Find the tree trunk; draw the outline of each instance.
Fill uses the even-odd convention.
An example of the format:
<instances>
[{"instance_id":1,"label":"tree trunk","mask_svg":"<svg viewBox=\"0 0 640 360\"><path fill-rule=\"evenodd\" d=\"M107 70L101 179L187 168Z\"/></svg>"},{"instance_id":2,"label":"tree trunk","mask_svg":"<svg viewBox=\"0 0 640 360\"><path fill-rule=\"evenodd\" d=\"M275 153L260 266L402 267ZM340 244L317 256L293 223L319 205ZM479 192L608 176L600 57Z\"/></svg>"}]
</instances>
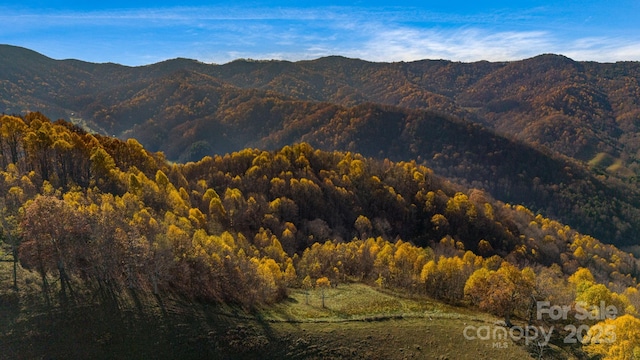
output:
<instances>
[{"instance_id":1,"label":"tree trunk","mask_svg":"<svg viewBox=\"0 0 640 360\"><path fill-rule=\"evenodd\" d=\"M44 295L47 306L49 308L51 307L51 303L49 295L49 287L45 272L41 271L42 284L43 294Z\"/></svg>"},{"instance_id":2,"label":"tree trunk","mask_svg":"<svg viewBox=\"0 0 640 360\"><path fill-rule=\"evenodd\" d=\"M62 261L58 261L58 268L61 287L61 300L65 305L67 302L67 298L66 287L67 283L66 278L66 273L64 269L64 265Z\"/></svg>"},{"instance_id":3,"label":"tree trunk","mask_svg":"<svg viewBox=\"0 0 640 360\"><path fill-rule=\"evenodd\" d=\"M154 295L158 295L159 294L158 285L158 278L157 273L154 272L152 276L153 292Z\"/></svg>"},{"instance_id":4,"label":"tree trunk","mask_svg":"<svg viewBox=\"0 0 640 360\"><path fill-rule=\"evenodd\" d=\"M66 272L65 265L64 267L64 263L61 259L58 263L58 267L61 285L61 298L64 303L68 303L67 289L70 296L74 299L73 289L71 285L70 279Z\"/></svg>"},{"instance_id":5,"label":"tree trunk","mask_svg":"<svg viewBox=\"0 0 640 360\"><path fill-rule=\"evenodd\" d=\"M16 246L13 246L12 253L13 251L13 287L15 291L18 291L17 278L17 272L18 254L18 250Z\"/></svg>"},{"instance_id":6,"label":"tree trunk","mask_svg":"<svg viewBox=\"0 0 640 360\"><path fill-rule=\"evenodd\" d=\"M531 295L531 303L529 308L528 325L531 326L533 322L534 314L536 314L536 305L537 301L534 295Z\"/></svg>"},{"instance_id":7,"label":"tree trunk","mask_svg":"<svg viewBox=\"0 0 640 360\"><path fill-rule=\"evenodd\" d=\"M505 326L512 329L513 325L510 320L510 315L511 315L509 310L508 309L505 313Z\"/></svg>"}]
</instances>

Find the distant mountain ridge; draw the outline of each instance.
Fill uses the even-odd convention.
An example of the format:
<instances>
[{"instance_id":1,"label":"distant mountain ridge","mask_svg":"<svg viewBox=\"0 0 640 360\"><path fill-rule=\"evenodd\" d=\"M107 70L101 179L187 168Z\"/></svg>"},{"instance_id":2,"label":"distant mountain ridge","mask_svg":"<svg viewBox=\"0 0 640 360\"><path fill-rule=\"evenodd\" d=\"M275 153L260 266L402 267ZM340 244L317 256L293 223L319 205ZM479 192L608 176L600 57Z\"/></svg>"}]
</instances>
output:
<instances>
[{"instance_id":1,"label":"distant mountain ridge","mask_svg":"<svg viewBox=\"0 0 640 360\"><path fill-rule=\"evenodd\" d=\"M77 113L90 120L100 121L100 107L118 106L123 99L133 98L156 80L173 76L178 71L207 75L228 86L274 92L294 99L328 102L348 106L371 102L413 109L429 109L480 123L503 133L515 135L527 141L542 144L569 156L588 161L601 151L624 158L625 164L635 167L636 139L628 134L638 133L640 62L621 62L613 64L577 62L563 56L547 54L520 61L493 63L486 62L462 63L440 60L427 60L405 63L375 63L335 56L300 62L239 60L222 65L210 65L187 59L176 59L141 67L128 67L112 64L94 64L71 60L56 61L25 49L2 45L0 56L3 87L2 100L5 112L19 112L39 105L56 117L70 117L69 113ZM19 90L11 87L21 80L26 84L38 85L43 91L19 96ZM125 126L118 126L112 130L126 131Z\"/></svg>"},{"instance_id":2,"label":"distant mountain ridge","mask_svg":"<svg viewBox=\"0 0 640 360\"><path fill-rule=\"evenodd\" d=\"M563 56L546 54L522 61L459 63L441 60L427 60L405 63L375 63L335 56L300 62L239 60L223 65L211 65L188 59L176 59L141 67L88 63L76 60L54 60L29 50L11 46L0 46L0 112L40 111L53 118L65 118L104 134L136 138L151 151L163 151L170 160L191 161L208 154L229 152L251 147L272 149L303 140L320 149L356 151L368 156L404 160L415 159L468 186L486 189L500 200L519 203L557 218L604 241L620 244L635 244L635 231L640 227L640 193L636 179L640 169L640 62L605 64L574 61Z\"/></svg>"}]
</instances>

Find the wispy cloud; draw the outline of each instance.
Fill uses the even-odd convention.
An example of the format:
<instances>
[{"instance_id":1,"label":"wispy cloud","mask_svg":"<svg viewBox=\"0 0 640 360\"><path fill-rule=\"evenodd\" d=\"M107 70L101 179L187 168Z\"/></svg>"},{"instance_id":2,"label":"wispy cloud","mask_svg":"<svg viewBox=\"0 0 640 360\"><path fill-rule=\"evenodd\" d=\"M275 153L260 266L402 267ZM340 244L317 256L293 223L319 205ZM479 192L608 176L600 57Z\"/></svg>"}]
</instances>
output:
<instances>
[{"instance_id":1,"label":"wispy cloud","mask_svg":"<svg viewBox=\"0 0 640 360\"><path fill-rule=\"evenodd\" d=\"M640 61L640 39L629 39L617 37L598 37L596 38L583 38L577 39L568 45L563 54L576 60L585 61L612 62L615 61Z\"/></svg>"},{"instance_id":2,"label":"wispy cloud","mask_svg":"<svg viewBox=\"0 0 640 360\"><path fill-rule=\"evenodd\" d=\"M640 43L631 37L585 34L581 37L560 21L542 21L552 10L547 8L534 8L510 12L500 11L462 14L430 11L417 8L383 7L322 7L312 8L274 7L252 8L233 6L212 6L77 12L73 11L33 12L0 7L0 40L29 47L56 58L76 58L93 61L109 61L138 65L175 57L190 57L209 62L223 63L239 58L302 60L337 54L374 61L408 61L429 58L439 58L460 61L474 61L481 60L500 61L520 59L543 53L560 53L579 60L609 61L640 60Z\"/></svg>"},{"instance_id":3,"label":"wispy cloud","mask_svg":"<svg viewBox=\"0 0 640 360\"><path fill-rule=\"evenodd\" d=\"M480 60L497 61L517 60L545 53L563 54L576 60L608 62L617 61L640 61L640 41L610 37L565 39L547 31L504 31L494 32L477 28L446 30L437 30L406 28L399 28L394 30L379 29L362 48L351 52L354 56L377 61L402 60L407 61L423 59L447 59L461 61L476 61Z\"/></svg>"},{"instance_id":4,"label":"wispy cloud","mask_svg":"<svg viewBox=\"0 0 640 360\"><path fill-rule=\"evenodd\" d=\"M513 31L503 32L491 32L475 28L448 30L439 30L403 28L398 28L391 30L381 29L373 34L363 48L355 51L358 56L377 61L387 61L391 59L408 61L428 58L433 59L448 59L462 61L475 61L480 60L499 61L519 59L547 51L551 45L545 32L517 32Z\"/></svg>"}]
</instances>

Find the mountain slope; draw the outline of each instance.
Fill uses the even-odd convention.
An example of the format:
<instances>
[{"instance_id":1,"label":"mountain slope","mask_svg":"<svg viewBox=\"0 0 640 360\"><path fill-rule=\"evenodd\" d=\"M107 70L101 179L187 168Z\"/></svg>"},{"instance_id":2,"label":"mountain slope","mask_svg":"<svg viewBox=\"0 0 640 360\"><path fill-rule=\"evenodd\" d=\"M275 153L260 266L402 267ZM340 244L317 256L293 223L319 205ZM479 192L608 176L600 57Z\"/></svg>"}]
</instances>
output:
<instances>
[{"instance_id":1,"label":"mountain slope","mask_svg":"<svg viewBox=\"0 0 640 360\"><path fill-rule=\"evenodd\" d=\"M640 225L640 194L634 188L615 180L596 176L583 165L569 158L536 149L522 142L498 135L478 125L425 111L411 111L399 108L369 104L348 108L325 103L311 103L271 96L260 98L239 96L232 99L228 92L227 102L216 107L206 118L183 123L169 130L167 124L150 121L131 131L130 135L148 144L155 144L145 138L145 134L166 135L155 150L165 150L169 158L195 160L208 152L227 152L241 146L275 149L301 140L326 151L340 149L361 153L367 156L397 160L416 159L443 175L472 187L485 189L501 200L521 204L568 223L605 241L620 244L634 244L634 230ZM150 132L147 126L154 126L158 129Z\"/></svg>"},{"instance_id":2,"label":"mountain slope","mask_svg":"<svg viewBox=\"0 0 640 360\"><path fill-rule=\"evenodd\" d=\"M318 150L304 143L269 151L250 149L182 164L170 164L161 153L151 153L135 141L90 134L64 121L52 122L38 112L22 117L0 116L0 257L14 264L0 263L0 341L9 345L9 356L115 357L123 352L142 357L256 357L275 347L282 358L370 356L369 349L385 357L397 355L399 345L406 354L444 353L457 357L495 356L481 344L464 337L468 321L491 326L496 319L478 313L475 308L453 310L440 302L467 307L475 306L521 325L531 316L529 298L568 305L584 299L595 305L603 297L631 318L640 304L637 282L640 267L634 256L518 205L506 205L483 192L453 184L418 163L371 159L356 153ZM364 105L347 109L354 126L380 121L386 124L414 124L419 130L421 112L408 114L397 108ZM479 125L433 117L423 127L441 133L453 127L453 134L467 133L501 143ZM422 346L406 333L427 330L443 326L447 331L430 334ZM504 358L536 351L516 339L513 351L500 352ZM389 340L389 328L379 321L392 321L400 327ZM483 298L495 294L499 307L486 306ZM438 345L444 333L456 346ZM86 332L77 331L89 322L100 323ZM561 352L582 353L579 345ZM345 331L360 344L348 344ZM553 342L564 348L562 333ZM349 330L333 328L338 320ZM536 325L551 326L540 318ZM82 345L70 348L67 341ZM486 275L490 281L476 281Z\"/></svg>"},{"instance_id":3,"label":"mountain slope","mask_svg":"<svg viewBox=\"0 0 640 360\"><path fill-rule=\"evenodd\" d=\"M93 64L72 60L57 61L18 47L0 46L0 99L7 113L39 109L54 116L68 118L104 134L136 138L151 151L163 151L170 160L195 161L205 155L226 153L249 147L274 149L303 140L324 150L349 150L376 157L398 160L415 159L460 182L486 190L505 202L521 203L606 241L619 244L635 244L635 230L639 226L638 146L638 103L640 66L636 63L601 64L576 62L557 55L545 55L521 61L504 63L477 62L468 64L427 60L408 63L373 63L337 56L302 62L238 60L224 65L209 65L186 59L175 59L147 66L131 68L112 64Z\"/></svg>"},{"instance_id":4,"label":"mountain slope","mask_svg":"<svg viewBox=\"0 0 640 360\"><path fill-rule=\"evenodd\" d=\"M637 146L633 139L620 136L624 133L637 133L639 128L628 120L638 114L637 98L640 63L601 64L576 62L565 57L554 55L543 55L530 59L506 63L492 63L482 62L463 64L444 61L420 61L408 63L380 64L335 57L286 65L286 71L269 63L240 61L212 68L214 75L237 86L273 90L288 95L307 99L353 105L364 102L374 102L416 109L429 109L472 120L531 143L542 144L565 155L587 161L600 151L623 157L626 165L636 169L635 162Z\"/></svg>"},{"instance_id":5,"label":"mountain slope","mask_svg":"<svg viewBox=\"0 0 640 360\"><path fill-rule=\"evenodd\" d=\"M331 57L299 62L238 60L224 65L209 65L186 59L176 59L143 67L131 68L110 64L89 64L71 60L55 61L24 49L2 46L0 58L4 92L2 98L6 113L17 112L27 109L51 112L56 116L68 118L70 112L81 115L89 121L105 122L105 116L111 116L107 123L115 121L121 123L117 129L96 125L118 135L134 125L126 117L122 118L114 108L127 100L144 95L148 86L181 71L214 77L216 82L243 89L274 91L288 98L327 102L348 106L372 102L414 109L427 109L471 120L531 143L544 145L565 155L587 161L604 152L622 160L622 164L635 172L638 146L634 134L640 130L634 120L640 112L637 96L640 92L640 64L631 62L611 64L577 62L562 56L544 55L520 61L501 63L460 63L426 60L407 63L375 63L339 57ZM141 107L140 114L144 121L156 115ZM198 115L191 115L188 119L197 119ZM205 86L200 92L211 91ZM32 89L28 94L23 88Z\"/></svg>"}]
</instances>

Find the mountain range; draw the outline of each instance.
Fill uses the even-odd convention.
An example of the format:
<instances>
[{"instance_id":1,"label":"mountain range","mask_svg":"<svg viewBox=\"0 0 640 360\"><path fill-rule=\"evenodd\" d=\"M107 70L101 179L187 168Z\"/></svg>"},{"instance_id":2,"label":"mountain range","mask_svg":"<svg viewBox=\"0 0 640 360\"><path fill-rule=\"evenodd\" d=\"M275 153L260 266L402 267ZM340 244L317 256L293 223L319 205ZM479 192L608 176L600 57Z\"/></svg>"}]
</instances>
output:
<instances>
[{"instance_id":1,"label":"mountain range","mask_svg":"<svg viewBox=\"0 0 640 360\"><path fill-rule=\"evenodd\" d=\"M162 151L167 159L181 162L196 161L207 155L222 154L251 147L273 150L292 143L306 142L318 149L358 152L368 157L413 160L466 187L483 189L501 201L526 205L529 209L560 220L609 244L636 245L636 229L640 228L640 188L637 175L640 171L640 62L601 63L577 62L563 56L547 54L519 61L462 63L440 60L392 63L375 63L335 56L300 62L239 60L219 66L186 59L175 59L140 67L89 63L76 60L54 60L25 48L4 45L0 47L0 111L9 114L39 111L50 117L67 119L95 133L136 139L150 151Z\"/></svg>"}]
</instances>

